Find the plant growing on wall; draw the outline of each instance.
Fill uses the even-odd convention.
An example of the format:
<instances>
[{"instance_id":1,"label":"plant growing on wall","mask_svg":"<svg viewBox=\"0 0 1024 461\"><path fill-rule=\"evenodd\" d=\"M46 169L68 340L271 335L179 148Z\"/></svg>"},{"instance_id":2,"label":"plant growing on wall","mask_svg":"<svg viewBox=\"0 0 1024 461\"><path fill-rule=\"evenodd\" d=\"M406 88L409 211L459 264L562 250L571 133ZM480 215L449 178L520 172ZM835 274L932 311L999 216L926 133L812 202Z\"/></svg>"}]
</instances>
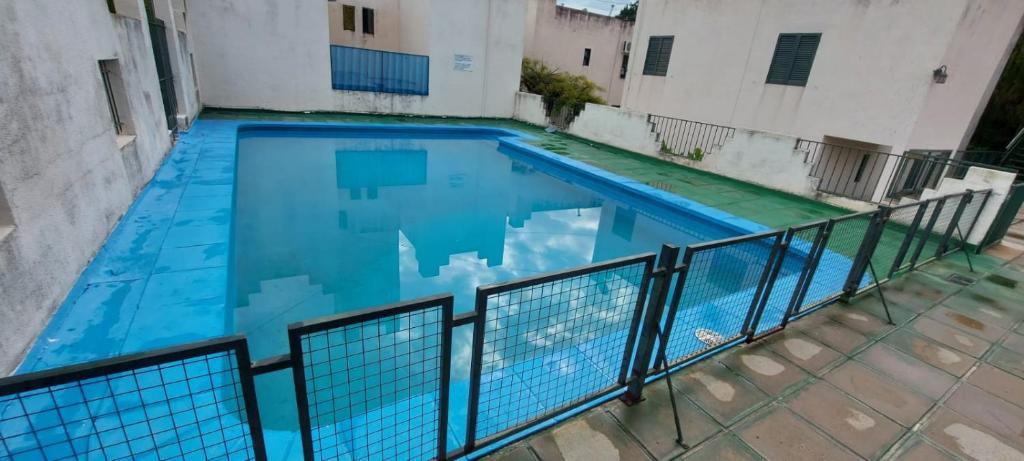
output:
<instances>
[{"instance_id":1,"label":"plant growing on wall","mask_svg":"<svg viewBox=\"0 0 1024 461\"><path fill-rule=\"evenodd\" d=\"M661 154L666 155L673 155L675 154L673 150L669 147L665 141L661 141L660 152Z\"/></svg>"},{"instance_id":2,"label":"plant growing on wall","mask_svg":"<svg viewBox=\"0 0 1024 461\"><path fill-rule=\"evenodd\" d=\"M549 67L542 62L524 57L522 64L521 83L521 89L528 92L541 95L545 106L546 114L550 117L557 115L555 123L564 128L584 109L586 103L604 104L607 102L597 95L601 88L583 76L558 71Z\"/></svg>"},{"instance_id":3,"label":"plant growing on wall","mask_svg":"<svg viewBox=\"0 0 1024 461\"><path fill-rule=\"evenodd\" d=\"M695 147L691 152L689 156L689 158L696 161L700 161L704 158L704 154L703 150L699 147Z\"/></svg>"}]
</instances>

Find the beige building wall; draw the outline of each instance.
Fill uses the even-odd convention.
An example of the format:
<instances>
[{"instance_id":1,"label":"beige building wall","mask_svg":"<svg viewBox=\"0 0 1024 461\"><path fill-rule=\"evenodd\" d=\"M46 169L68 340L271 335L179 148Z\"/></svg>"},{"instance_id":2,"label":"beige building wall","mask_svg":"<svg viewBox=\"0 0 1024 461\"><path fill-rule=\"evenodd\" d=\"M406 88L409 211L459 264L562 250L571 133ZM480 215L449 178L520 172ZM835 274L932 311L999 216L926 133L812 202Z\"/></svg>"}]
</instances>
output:
<instances>
[{"instance_id":1,"label":"beige building wall","mask_svg":"<svg viewBox=\"0 0 1024 461\"><path fill-rule=\"evenodd\" d=\"M603 89L601 96L612 105L619 105L622 98L622 91L625 80L620 74L623 58L623 43L630 41L633 34L633 23L607 16L556 5L556 0L528 0L524 41L524 56L545 62L549 67L570 73L585 76ZM589 65L584 67L584 52L587 48L591 49Z\"/></svg>"},{"instance_id":2,"label":"beige building wall","mask_svg":"<svg viewBox=\"0 0 1024 461\"><path fill-rule=\"evenodd\" d=\"M327 6L330 44L361 48L418 54L426 54L429 50L429 34L424 19L428 17L428 12L423 9L430 3L423 0L345 0L325 1ZM374 29L371 34L363 28L363 11L366 7L374 11ZM344 10L346 6L354 7L354 30L345 30L344 25Z\"/></svg>"}]
</instances>

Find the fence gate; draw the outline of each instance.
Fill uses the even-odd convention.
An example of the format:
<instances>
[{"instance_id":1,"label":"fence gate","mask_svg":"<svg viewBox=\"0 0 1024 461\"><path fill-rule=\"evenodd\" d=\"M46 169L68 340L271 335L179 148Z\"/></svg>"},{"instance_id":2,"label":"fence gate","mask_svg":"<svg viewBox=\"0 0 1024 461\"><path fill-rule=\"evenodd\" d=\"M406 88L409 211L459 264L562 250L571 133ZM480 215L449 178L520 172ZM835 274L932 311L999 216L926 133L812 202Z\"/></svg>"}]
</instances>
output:
<instances>
[{"instance_id":1,"label":"fence gate","mask_svg":"<svg viewBox=\"0 0 1024 461\"><path fill-rule=\"evenodd\" d=\"M176 96L173 81L173 75L171 66L165 25L163 21L150 17L149 22L151 40L164 109L168 130L177 131L177 117Z\"/></svg>"}]
</instances>

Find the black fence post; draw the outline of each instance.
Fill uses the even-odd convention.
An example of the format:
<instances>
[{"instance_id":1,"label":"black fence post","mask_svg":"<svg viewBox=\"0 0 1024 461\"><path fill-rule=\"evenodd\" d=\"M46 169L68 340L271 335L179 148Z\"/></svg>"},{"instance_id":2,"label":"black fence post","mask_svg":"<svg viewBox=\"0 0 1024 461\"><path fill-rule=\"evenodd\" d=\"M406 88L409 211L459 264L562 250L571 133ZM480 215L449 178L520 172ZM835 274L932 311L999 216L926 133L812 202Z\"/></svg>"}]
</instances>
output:
<instances>
[{"instance_id":1,"label":"black fence post","mask_svg":"<svg viewBox=\"0 0 1024 461\"><path fill-rule=\"evenodd\" d=\"M905 235L902 243L894 258L893 263L886 277L891 278L900 268L908 250L914 239L921 221L930 204L929 200L923 202L919 202L917 211Z\"/></svg>"},{"instance_id":2,"label":"black fence post","mask_svg":"<svg viewBox=\"0 0 1024 461\"><path fill-rule=\"evenodd\" d=\"M808 254L806 263L798 281L791 300L783 319L780 328L785 328L792 317L798 313L797 311L803 302L810 287L816 273L822 256L827 245L830 234L835 221L830 219L820 225L818 231L812 244L811 250Z\"/></svg>"},{"instance_id":3,"label":"black fence post","mask_svg":"<svg viewBox=\"0 0 1024 461\"><path fill-rule=\"evenodd\" d=\"M974 229L992 194L992 190L987 190L978 209L978 212L971 224L963 236L964 245L966 248L967 241ZM983 242L979 242L975 250L977 254L981 254L984 248Z\"/></svg>"},{"instance_id":4,"label":"black fence post","mask_svg":"<svg viewBox=\"0 0 1024 461\"><path fill-rule=\"evenodd\" d=\"M913 254L910 263L910 270L914 269L921 253L929 240L933 229L937 222L946 201L945 197L938 200L933 208L932 213L924 230L921 234L922 237Z\"/></svg>"},{"instance_id":5,"label":"black fence post","mask_svg":"<svg viewBox=\"0 0 1024 461\"><path fill-rule=\"evenodd\" d=\"M746 320L746 342L752 342L755 338L757 329L770 297L787 252L788 246L793 234L792 228L789 228L784 236L780 235L776 237L763 274Z\"/></svg>"},{"instance_id":6,"label":"black fence post","mask_svg":"<svg viewBox=\"0 0 1024 461\"><path fill-rule=\"evenodd\" d=\"M860 288L860 283L866 272L871 258L880 240L883 233L887 218L891 209L884 206L880 206L873 216L869 224L856 256L855 257L843 289L843 296L847 298L854 296Z\"/></svg>"},{"instance_id":7,"label":"black fence post","mask_svg":"<svg viewBox=\"0 0 1024 461\"><path fill-rule=\"evenodd\" d=\"M633 359L632 372L627 382L627 389L620 399L628 405L632 405L642 400L642 390L645 383L655 347L659 334L661 322L673 275L676 270L676 263L679 252L679 247L672 245L664 244L659 255L658 267L653 274L654 281L652 286L650 299L641 329L639 341ZM679 283L682 283L685 273L681 271ZM627 344L627 348L632 346Z\"/></svg>"}]
</instances>

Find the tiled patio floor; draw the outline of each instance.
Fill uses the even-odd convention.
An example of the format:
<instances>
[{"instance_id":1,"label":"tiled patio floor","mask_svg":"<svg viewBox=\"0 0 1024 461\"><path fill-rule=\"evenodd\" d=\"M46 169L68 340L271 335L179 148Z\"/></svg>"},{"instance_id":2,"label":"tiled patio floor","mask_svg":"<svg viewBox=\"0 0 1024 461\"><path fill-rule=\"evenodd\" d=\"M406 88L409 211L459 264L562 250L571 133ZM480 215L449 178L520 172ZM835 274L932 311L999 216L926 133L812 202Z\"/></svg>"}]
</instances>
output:
<instances>
[{"instance_id":1,"label":"tiled patio floor","mask_svg":"<svg viewBox=\"0 0 1024 461\"><path fill-rule=\"evenodd\" d=\"M843 215L850 211L823 203L679 165L559 133L548 133L539 127L508 119L433 118L331 113L289 113L214 109L204 111L201 118L209 120L223 119L263 121L318 121L376 123L414 123L464 125L484 125L512 129L527 133L537 138L531 144L576 160L585 162L614 173L659 187L684 197L773 228L780 228Z\"/></svg>"},{"instance_id":2,"label":"tiled patio floor","mask_svg":"<svg viewBox=\"0 0 1024 461\"><path fill-rule=\"evenodd\" d=\"M960 253L883 286L896 326L887 325L878 296L871 293L849 304L835 304L793 323L786 330L758 342L733 349L672 375L686 440L692 447L686 452L674 442L674 425L664 379L646 387L646 400L630 408L614 400L490 455L491 460L541 460L672 459L719 460L771 459L790 460L896 459L931 460L945 459L1024 460L1024 247L1010 243L973 258L977 272L971 275ZM967 287L945 280L953 272L978 279Z\"/></svg>"}]
</instances>

